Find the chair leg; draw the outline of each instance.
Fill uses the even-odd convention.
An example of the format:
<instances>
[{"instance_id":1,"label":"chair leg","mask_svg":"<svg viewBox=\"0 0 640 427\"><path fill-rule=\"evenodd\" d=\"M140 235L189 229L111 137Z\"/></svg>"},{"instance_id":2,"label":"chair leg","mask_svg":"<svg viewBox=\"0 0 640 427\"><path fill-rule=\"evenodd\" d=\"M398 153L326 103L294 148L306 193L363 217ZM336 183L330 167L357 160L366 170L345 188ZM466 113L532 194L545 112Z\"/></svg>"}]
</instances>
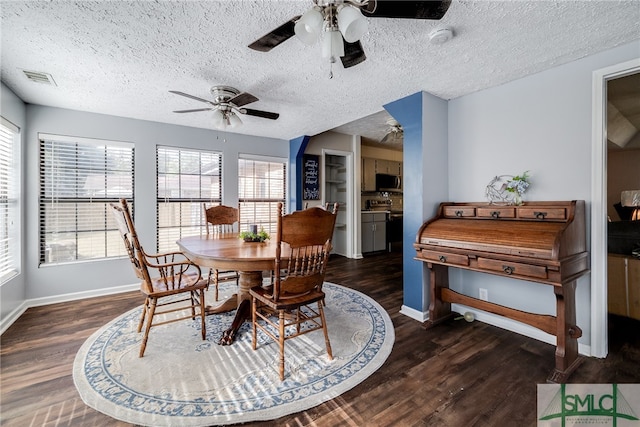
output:
<instances>
[{"instance_id":1,"label":"chair leg","mask_svg":"<svg viewBox=\"0 0 640 427\"><path fill-rule=\"evenodd\" d=\"M329 360L333 359L331 347L329 339L327 326L324 313L323 305L321 301L318 301L318 306L322 324L325 340L326 347Z\"/></svg>"},{"instance_id":2,"label":"chair leg","mask_svg":"<svg viewBox=\"0 0 640 427\"><path fill-rule=\"evenodd\" d=\"M140 350L139 357L143 357L146 347L150 330L152 326L154 316L157 302L157 298L148 298L149 302L149 312L146 326Z\"/></svg>"},{"instance_id":3,"label":"chair leg","mask_svg":"<svg viewBox=\"0 0 640 427\"><path fill-rule=\"evenodd\" d=\"M200 308L201 325L202 333L202 339L205 340L206 338L206 329L205 320L206 316L205 309L206 308L205 301L205 293L204 289L199 290Z\"/></svg>"},{"instance_id":4,"label":"chair leg","mask_svg":"<svg viewBox=\"0 0 640 427\"><path fill-rule=\"evenodd\" d=\"M285 310L279 310L279 338L280 356L279 367L280 381L284 380L285 360L284 350L285 340Z\"/></svg>"},{"instance_id":5,"label":"chair leg","mask_svg":"<svg viewBox=\"0 0 640 427\"><path fill-rule=\"evenodd\" d=\"M257 346L257 329L256 324L257 320L257 316L256 312L257 308L257 299L254 297L252 297L252 310L251 308L252 316L252 346L253 350L256 350Z\"/></svg>"},{"instance_id":6,"label":"chair leg","mask_svg":"<svg viewBox=\"0 0 640 427\"><path fill-rule=\"evenodd\" d=\"M215 269L214 273L214 277L215 295L215 301L218 301L219 297L219 273L218 269Z\"/></svg>"},{"instance_id":7,"label":"chair leg","mask_svg":"<svg viewBox=\"0 0 640 427\"><path fill-rule=\"evenodd\" d=\"M137 332L140 333L145 320L146 313L148 309L149 303L149 299L150 298L146 297L144 302L140 319L138 326Z\"/></svg>"}]
</instances>

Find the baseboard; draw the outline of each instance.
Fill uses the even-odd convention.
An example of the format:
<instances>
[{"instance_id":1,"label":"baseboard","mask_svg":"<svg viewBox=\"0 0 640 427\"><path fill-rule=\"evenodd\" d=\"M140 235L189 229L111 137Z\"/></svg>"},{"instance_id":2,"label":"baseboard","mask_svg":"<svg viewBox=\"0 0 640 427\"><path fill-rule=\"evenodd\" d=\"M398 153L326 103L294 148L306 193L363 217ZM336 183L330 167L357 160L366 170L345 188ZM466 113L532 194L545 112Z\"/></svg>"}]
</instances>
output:
<instances>
[{"instance_id":1,"label":"baseboard","mask_svg":"<svg viewBox=\"0 0 640 427\"><path fill-rule=\"evenodd\" d=\"M65 294L48 297L37 298L26 300L18 307L14 310L4 319L0 323L0 334L4 333L28 308L52 304L79 300L96 297L134 291L139 290L140 284L132 284L115 287L105 288L96 290Z\"/></svg>"},{"instance_id":2,"label":"baseboard","mask_svg":"<svg viewBox=\"0 0 640 427\"><path fill-rule=\"evenodd\" d=\"M485 323L541 341L556 346L556 337L531 326L502 316L496 315L475 309L459 304L451 304L452 311L462 314L466 312L473 313L475 320ZM403 305L399 312L409 317L422 323L428 320L428 312L422 312ZM578 343L578 352L583 355L591 356L591 349L590 345Z\"/></svg>"},{"instance_id":3,"label":"baseboard","mask_svg":"<svg viewBox=\"0 0 640 427\"><path fill-rule=\"evenodd\" d=\"M414 309L405 305L404 304L401 308L400 313L420 322L424 322L429 319L428 318L428 312L424 312L417 310Z\"/></svg>"}]
</instances>

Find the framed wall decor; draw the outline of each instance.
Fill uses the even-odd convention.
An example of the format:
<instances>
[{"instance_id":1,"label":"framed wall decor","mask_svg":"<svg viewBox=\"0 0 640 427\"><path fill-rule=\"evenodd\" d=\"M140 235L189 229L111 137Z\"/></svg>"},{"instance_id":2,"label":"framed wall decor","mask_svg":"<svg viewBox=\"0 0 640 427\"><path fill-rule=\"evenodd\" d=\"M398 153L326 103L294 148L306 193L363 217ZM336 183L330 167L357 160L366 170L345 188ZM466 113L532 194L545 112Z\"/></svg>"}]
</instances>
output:
<instances>
[{"instance_id":1,"label":"framed wall decor","mask_svg":"<svg viewBox=\"0 0 640 427\"><path fill-rule=\"evenodd\" d=\"M319 155L303 155L303 200L320 200L319 177Z\"/></svg>"}]
</instances>

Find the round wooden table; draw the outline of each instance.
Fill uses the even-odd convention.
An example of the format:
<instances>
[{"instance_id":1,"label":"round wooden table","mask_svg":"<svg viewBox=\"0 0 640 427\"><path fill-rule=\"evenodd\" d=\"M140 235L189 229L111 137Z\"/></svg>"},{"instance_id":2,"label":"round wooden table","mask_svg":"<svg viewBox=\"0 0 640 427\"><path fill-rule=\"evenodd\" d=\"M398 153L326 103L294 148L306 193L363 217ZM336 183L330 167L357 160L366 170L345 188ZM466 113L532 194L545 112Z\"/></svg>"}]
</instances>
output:
<instances>
[{"instance_id":1,"label":"round wooden table","mask_svg":"<svg viewBox=\"0 0 640 427\"><path fill-rule=\"evenodd\" d=\"M276 244L270 240L263 242L245 242L238 238L238 233L222 233L207 235L186 237L178 240L177 243L183 253L194 263L205 268L216 268L220 270L234 270L239 272L239 287L238 292L216 306L207 306L207 313L212 314L230 311L237 308L236 315L231 327L224 333L218 344L227 345L232 343L242 323L250 318L250 299L249 290L253 287L262 285L262 275L263 271L273 270L276 254ZM282 253L283 257L287 255L287 251L283 244Z\"/></svg>"}]
</instances>

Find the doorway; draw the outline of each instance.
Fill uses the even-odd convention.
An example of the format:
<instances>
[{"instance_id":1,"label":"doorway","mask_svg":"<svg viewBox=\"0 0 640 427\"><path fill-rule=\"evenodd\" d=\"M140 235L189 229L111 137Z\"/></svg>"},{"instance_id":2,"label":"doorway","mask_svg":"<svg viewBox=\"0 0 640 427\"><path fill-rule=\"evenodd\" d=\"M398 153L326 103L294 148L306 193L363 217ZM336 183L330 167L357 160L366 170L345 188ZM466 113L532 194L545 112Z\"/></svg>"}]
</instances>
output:
<instances>
[{"instance_id":1,"label":"doorway","mask_svg":"<svg viewBox=\"0 0 640 427\"><path fill-rule=\"evenodd\" d=\"M607 136L606 130L607 96L607 83L611 80L635 74L640 72L640 59L637 59L595 71L593 75L593 104L592 163L591 248L591 317L592 321L591 344L591 355L597 357L607 357L608 346L607 271Z\"/></svg>"}]
</instances>

